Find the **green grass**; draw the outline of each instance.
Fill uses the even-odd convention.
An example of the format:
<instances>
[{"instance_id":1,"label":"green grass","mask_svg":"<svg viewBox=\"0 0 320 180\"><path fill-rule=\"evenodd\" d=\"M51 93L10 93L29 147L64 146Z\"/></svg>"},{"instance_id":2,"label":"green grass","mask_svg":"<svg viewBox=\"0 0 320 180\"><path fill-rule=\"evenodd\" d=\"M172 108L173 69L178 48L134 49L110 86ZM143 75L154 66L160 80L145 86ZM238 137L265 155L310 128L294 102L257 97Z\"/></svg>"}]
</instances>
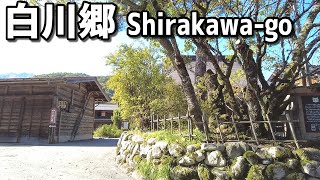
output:
<instances>
[{"instance_id":1,"label":"green grass","mask_svg":"<svg viewBox=\"0 0 320 180\"><path fill-rule=\"evenodd\" d=\"M103 137L116 138L120 137L120 136L122 132L123 131L119 129L113 125L104 125L98 128L94 131L94 137Z\"/></svg>"},{"instance_id":2,"label":"green grass","mask_svg":"<svg viewBox=\"0 0 320 180\"><path fill-rule=\"evenodd\" d=\"M154 138L158 141L165 141L169 144L177 144L182 146L185 147L192 144L198 145L200 146L199 142L205 140L205 135L199 131L200 130L195 129L193 134L195 135L192 139L191 141L190 141L188 136L183 136L188 133L186 132L182 132L180 136L177 131L174 131L172 135L170 131L164 131L164 130L152 132L145 133L138 130L135 130L128 133L139 135L143 137L146 143L147 139Z\"/></svg>"}]
</instances>

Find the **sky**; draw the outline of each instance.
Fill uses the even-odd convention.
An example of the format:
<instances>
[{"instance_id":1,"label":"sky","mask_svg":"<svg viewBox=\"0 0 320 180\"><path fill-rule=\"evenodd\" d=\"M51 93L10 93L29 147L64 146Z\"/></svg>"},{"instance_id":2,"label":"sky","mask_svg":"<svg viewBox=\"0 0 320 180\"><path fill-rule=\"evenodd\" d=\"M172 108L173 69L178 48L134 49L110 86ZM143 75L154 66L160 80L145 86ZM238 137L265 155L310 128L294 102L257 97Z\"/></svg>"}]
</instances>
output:
<instances>
[{"instance_id":1,"label":"sky","mask_svg":"<svg viewBox=\"0 0 320 180\"><path fill-rule=\"evenodd\" d=\"M18 40L15 42L10 42L6 40L6 6L11 5L9 6L15 5L16 1L14 0L0 0L0 52L1 56L0 65L0 74L11 73L21 73L23 72L35 74L43 74L57 72L62 72L85 73L94 76L98 76L109 75L111 72L111 68L105 66L105 56L116 51L119 45L125 43L130 44L143 43L131 38L126 35L125 31L120 32L112 38L111 42L105 42L97 39L93 40L89 39L85 42L80 40L76 42L71 42L64 38L58 39L54 33L52 39L49 43L43 39L38 42L32 42L29 40Z\"/></svg>"}]
</instances>

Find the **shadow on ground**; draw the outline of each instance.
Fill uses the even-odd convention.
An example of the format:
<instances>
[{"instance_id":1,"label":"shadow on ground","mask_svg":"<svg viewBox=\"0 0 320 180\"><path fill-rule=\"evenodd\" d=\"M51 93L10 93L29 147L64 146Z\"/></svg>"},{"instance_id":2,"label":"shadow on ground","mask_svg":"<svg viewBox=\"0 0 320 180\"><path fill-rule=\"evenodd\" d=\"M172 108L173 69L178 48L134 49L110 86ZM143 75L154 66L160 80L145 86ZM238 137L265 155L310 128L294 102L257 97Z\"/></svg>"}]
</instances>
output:
<instances>
[{"instance_id":1,"label":"shadow on ground","mask_svg":"<svg viewBox=\"0 0 320 180\"><path fill-rule=\"evenodd\" d=\"M83 140L79 141L67 142L55 144L49 144L45 142L41 142L35 141L37 142L19 143L0 143L0 147L3 146L19 146L23 147L30 146L45 146L64 147L68 146L81 147L116 147L118 140L118 138L106 138L104 139L99 139Z\"/></svg>"}]
</instances>

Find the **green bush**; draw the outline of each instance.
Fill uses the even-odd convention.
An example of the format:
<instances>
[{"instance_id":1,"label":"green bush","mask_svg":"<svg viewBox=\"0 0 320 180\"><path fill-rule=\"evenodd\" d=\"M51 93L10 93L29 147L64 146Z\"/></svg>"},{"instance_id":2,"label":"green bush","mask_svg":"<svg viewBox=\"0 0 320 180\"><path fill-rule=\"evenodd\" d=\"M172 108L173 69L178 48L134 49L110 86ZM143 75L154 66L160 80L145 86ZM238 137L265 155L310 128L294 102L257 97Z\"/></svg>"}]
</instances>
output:
<instances>
[{"instance_id":1,"label":"green bush","mask_svg":"<svg viewBox=\"0 0 320 180\"><path fill-rule=\"evenodd\" d=\"M120 137L120 136L122 132L122 131L115 126L113 125L104 125L98 128L94 131L94 137L103 137L116 138Z\"/></svg>"}]
</instances>

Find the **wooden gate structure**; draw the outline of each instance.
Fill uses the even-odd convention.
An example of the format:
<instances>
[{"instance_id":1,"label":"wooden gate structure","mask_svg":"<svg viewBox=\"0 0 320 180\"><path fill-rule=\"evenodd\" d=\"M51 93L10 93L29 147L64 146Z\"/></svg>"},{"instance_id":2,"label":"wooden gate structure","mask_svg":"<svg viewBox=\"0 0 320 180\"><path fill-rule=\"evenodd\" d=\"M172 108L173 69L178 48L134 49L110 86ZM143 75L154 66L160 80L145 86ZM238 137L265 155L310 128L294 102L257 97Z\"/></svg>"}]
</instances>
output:
<instances>
[{"instance_id":1,"label":"wooden gate structure","mask_svg":"<svg viewBox=\"0 0 320 180\"><path fill-rule=\"evenodd\" d=\"M97 81L96 77L76 77L72 78L35 78L13 79L0 79L0 142L19 142L39 140L48 140L49 136L49 127L51 108L58 108L57 119L53 136L54 142L61 142L85 139L91 139L94 125L94 109L96 101L107 102L111 99L106 95Z\"/></svg>"}]
</instances>

